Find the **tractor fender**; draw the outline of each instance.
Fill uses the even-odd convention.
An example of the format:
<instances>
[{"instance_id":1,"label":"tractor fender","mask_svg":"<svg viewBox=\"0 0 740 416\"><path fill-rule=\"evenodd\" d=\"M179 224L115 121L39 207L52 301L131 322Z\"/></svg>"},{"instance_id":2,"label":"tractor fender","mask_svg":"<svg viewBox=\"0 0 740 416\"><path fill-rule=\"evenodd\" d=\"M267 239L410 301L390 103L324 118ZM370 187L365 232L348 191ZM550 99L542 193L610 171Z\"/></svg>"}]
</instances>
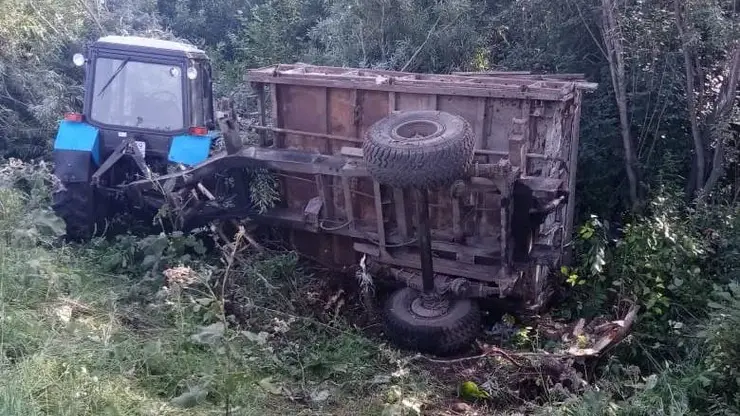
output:
<instances>
[{"instance_id":1,"label":"tractor fender","mask_svg":"<svg viewBox=\"0 0 740 416\"><path fill-rule=\"evenodd\" d=\"M89 181L91 173L100 162L100 147L99 130L95 127L86 123L63 120L59 126L53 148L54 170L55 175L63 182L73 183Z\"/></svg>"}]
</instances>

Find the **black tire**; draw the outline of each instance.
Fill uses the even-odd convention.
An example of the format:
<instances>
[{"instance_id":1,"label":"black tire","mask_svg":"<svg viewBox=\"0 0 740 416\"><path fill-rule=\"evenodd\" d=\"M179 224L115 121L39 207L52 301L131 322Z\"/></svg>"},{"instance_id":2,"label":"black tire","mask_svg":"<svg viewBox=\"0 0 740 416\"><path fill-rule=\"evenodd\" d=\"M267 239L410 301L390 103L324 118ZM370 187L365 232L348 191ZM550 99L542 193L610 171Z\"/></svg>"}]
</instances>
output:
<instances>
[{"instance_id":1,"label":"black tire","mask_svg":"<svg viewBox=\"0 0 740 416\"><path fill-rule=\"evenodd\" d=\"M448 299L449 304L446 312L437 316L423 316L416 313L412 308L415 301L421 297L421 293L409 287L394 292L385 304L385 324L386 334L392 342L401 348L443 356L450 355L468 348L475 339L480 331L481 319L480 309L475 301L470 299Z\"/></svg>"},{"instance_id":2,"label":"black tire","mask_svg":"<svg viewBox=\"0 0 740 416\"><path fill-rule=\"evenodd\" d=\"M464 176L473 162L475 138L470 124L463 117L440 111L407 111L393 114L373 124L367 133L363 146L364 158L371 176L381 184L402 188L435 188L449 185Z\"/></svg>"},{"instance_id":3,"label":"black tire","mask_svg":"<svg viewBox=\"0 0 740 416\"><path fill-rule=\"evenodd\" d=\"M65 183L60 185L53 194L53 208L56 214L65 221L66 227L66 236L68 240L77 241L83 241L92 237L97 223L97 218L95 206L95 194L93 188L87 183Z\"/></svg>"}]
</instances>

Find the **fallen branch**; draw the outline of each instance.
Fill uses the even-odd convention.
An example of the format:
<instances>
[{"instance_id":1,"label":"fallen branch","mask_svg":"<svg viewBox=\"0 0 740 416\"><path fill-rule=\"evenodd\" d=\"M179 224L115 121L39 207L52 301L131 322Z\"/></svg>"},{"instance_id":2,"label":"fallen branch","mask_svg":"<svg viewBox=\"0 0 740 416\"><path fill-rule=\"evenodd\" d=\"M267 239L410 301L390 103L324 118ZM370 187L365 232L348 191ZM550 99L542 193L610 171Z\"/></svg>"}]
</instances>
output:
<instances>
[{"instance_id":1,"label":"fallen branch","mask_svg":"<svg viewBox=\"0 0 740 416\"><path fill-rule=\"evenodd\" d=\"M606 333L599 338L594 342L593 347L587 348L581 348L577 346L573 346L567 351L571 356L580 357L594 357L599 355L606 350L619 344L629 333L640 309L638 305L633 304L623 319L614 321L600 325L595 328L595 333Z\"/></svg>"},{"instance_id":2,"label":"fallen branch","mask_svg":"<svg viewBox=\"0 0 740 416\"><path fill-rule=\"evenodd\" d=\"M516 352L485 344L478 344L483 352L476 355L451 359L438 359L419 354L415 355L412 359L423 359L429 362L441 364L452 364L499 355L519 368L525 368L527 364L522 364L521 360L531 361L535 359L564 359L598 357L602 353L623 341L629 333L640 309L638 305L633 304L628 311L623 319L615 320L599 325L592 329L590 334L586 330L586 319L579 319L570 333L579 342L579 337L586 336L595 340L590 348L582 348L575 345L559 353L539 352ZM563 340L567 342L569 337L567 332Z\"/></svg>"},{"instance_id":3,"label":"fallen branch","mask_svg":"<svg viewBox=\"0 0 740 416\"><path fill-rule=\"evenodd\" d=\"M423 359L432 363L449 364L457 363L489 357L493 355L501 356L514 365L519 368L524 368L524 366L515 360L511 355L518 355L517 353L509 352L494 346L482 345L483 353L473 356L464 357L453 359L436 359L420 354L415 355L410 359Z\"/></svg>"}]
</instances>

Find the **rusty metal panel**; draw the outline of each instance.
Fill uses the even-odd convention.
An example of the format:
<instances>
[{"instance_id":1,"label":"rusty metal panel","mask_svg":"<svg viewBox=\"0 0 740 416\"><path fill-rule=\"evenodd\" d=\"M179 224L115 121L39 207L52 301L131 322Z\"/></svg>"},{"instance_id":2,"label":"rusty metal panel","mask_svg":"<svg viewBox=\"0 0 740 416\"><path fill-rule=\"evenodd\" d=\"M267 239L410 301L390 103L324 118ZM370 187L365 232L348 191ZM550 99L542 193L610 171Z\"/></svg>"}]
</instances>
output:
<instances>
[{"instance_id":1,"label":"rusty metal panel","mask_svg":"<svg viewBox=\"0 0 740 416\"><path fill-rule=\"evenodd\" d=\"M358 103L360 118L360 137L364 137L371 125L385 117L389 114L389 98L387 92L364 90L358 90L359 97L358 99Z\"/></svg>"},{"instance_id":2,"label":"rusty metal panel","mask_svg":"<svg viewBox=\"0 0 740 416\"><path fill-rule=\"evenodd\" d=\"M437 109L439 110L456 114L464 118L470 122L476 137L476 148L482 149L487 132L485 124L489 120L486 120L486 112L488 103L488 99L483 97L449 96L442 95L437 98Z\"/></svg>"},{"instance_id":3,"label":"rusty metal panel","mask_svg":"<svg viewBox=\"0 0 740 416\"><path fill-rule=\"evenodd\" d=\"M327 133L340 136L358 137L357 123L355 122L356 100L357 91L351 89L329 88L327 95L327 116L328 122L327 129ZM338 141L329 145L329 154L338 154L343 146L358 146L354 143Z\"/></svg>"},{"instance_id":4,"label":"rusty metal panel","mask_svg":"<svg viewBox=\"0 0 740 416\"><path fill-rule=\"evenodd\" d=\"M513 130L512 119L522 117L524 102L521 100L507 99L490 99L491 106L489 110L488 125L486 126L488 134L484 143L484 149L508 152L509 146L509 138Z\"/></svg>"},{"instance_id":5,"label":"rusty metal panel","mask_svg":"<svg viewBox=\"0 0 740 416\"><path fill-rule=\"evenodd\" d=\"M350 89L327 88L327 103L326 107L327 133L334 135L352 137L358 137L358 124L356 119L357 97L357 91ZM326 183L326 192L328 196L327 204L333 212L327 212L327 217L335 217L340 221L348 222L352 220L349 215L351 210L347 211L344 185L341 178L332 176L324 179ZM355 147L359 144L350 142L334 140L328 140L328 154L340 154L343 146ZM333 227L339 226L334 223Z\"/></svg>"},{"instance_id":6,"label":"rusty metal panel","mask_svg":"<svg viewBox=\"0 0 740 416\"><path fill-rule=\"evenodd\" d=\"M283 96L279 108L283 121L283 126L287 129L303 131L310 133L327 133L326 113L327 103L327 89L319 87L292 86L288 88L283 88ZM290 149L297 149L328 154L329 148L327 139L286 134L283 147Z\"/></svg>"}]
</instances>

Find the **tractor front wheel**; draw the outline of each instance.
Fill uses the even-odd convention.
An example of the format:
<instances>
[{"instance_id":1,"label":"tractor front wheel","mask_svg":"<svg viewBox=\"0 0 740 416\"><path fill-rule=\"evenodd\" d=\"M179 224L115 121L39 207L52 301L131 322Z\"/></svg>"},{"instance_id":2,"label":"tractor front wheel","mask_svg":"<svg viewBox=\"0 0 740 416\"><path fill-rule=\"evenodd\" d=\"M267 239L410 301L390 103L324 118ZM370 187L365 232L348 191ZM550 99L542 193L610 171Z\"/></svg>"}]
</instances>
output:
<instances>
[{"instance_id":1,"label":"tractor front wheel","mask_svg":"<svg viewBox=\"0 0 740 416\"><path fill-rule=\"evenodd\" d=\"M96 228L98 216L96 215L95 202L95 193L92 187L89 183L81 182L83 183L63 183L58 187L53 194L53 209L58 216L66 222L66 235L69 240L78 241L83 241L92 237Z\"/></svg>"}]
</instances>

